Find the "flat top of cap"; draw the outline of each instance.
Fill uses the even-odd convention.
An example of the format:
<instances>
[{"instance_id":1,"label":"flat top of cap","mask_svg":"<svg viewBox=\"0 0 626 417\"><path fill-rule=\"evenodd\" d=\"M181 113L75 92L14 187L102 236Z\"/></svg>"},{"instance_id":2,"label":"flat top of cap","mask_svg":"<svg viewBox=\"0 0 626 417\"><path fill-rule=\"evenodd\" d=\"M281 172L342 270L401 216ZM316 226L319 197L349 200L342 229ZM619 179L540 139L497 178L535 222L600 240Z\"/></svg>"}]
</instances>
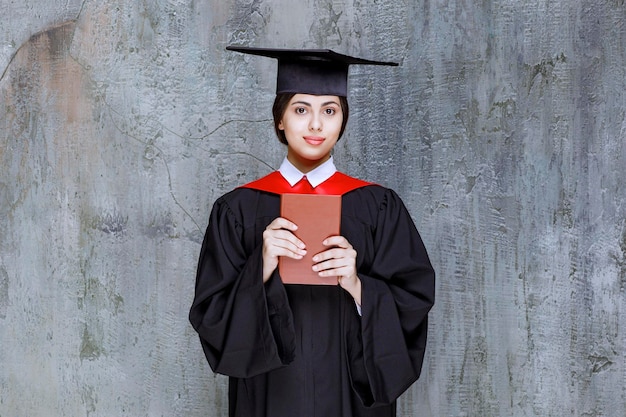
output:
<instances>
[{"instance_id":1,"label":"flat top of cap","mask_svg":"<svg viewBox=\"0 0 626 417\"><path fill-rule=\"evenodd\" d=\"M394 62L376 61L354 57L338 53L329 49L294 49L264 48L248 47L231 45L225 48L229 50L249 54L274 58L279 60L294 61L299 61L316 60L339 63L349 65L353 64L370 65L379 65L398 66L398 63Z\"/></svg>"}]
</instances>

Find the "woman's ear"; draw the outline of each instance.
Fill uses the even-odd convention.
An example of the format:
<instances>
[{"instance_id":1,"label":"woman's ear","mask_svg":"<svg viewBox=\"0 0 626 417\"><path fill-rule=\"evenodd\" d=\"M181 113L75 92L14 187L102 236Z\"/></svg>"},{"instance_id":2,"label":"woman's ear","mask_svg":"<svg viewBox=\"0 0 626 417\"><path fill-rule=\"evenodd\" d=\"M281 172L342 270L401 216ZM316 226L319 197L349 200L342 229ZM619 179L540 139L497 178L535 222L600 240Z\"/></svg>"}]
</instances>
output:
<instances>
[{"instance_id":1,"label":"woman's ear","mask_svg":"<svg viewBox=\"0 0 626 417\"><path fill-rule=\"evenodd\" d=\"M278 129L280 130L284 130L284 128L282 120L278 123Z\"/></svg>"}]
</instances>

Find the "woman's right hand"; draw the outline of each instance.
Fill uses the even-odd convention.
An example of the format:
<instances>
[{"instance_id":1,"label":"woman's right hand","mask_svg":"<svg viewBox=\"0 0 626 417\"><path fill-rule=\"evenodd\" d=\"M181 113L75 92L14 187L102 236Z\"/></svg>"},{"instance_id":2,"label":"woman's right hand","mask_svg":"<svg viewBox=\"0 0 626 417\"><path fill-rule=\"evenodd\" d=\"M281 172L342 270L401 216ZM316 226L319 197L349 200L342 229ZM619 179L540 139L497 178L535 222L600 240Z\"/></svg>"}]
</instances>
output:
<instances>
[{"instance_id":1,"label":"woman's right hand","mask_svg":"<svg viewBox=\"0 0 626 417\"><path fill-rule=\"evenodd\" d=\"M269 224L263 233L263 248L262 252L263 268L263 283L267 282L278 265L278 257L284 256L296 259L302 259L306 252L304 243L292 233L297 229L297 225L284 218L278 217Z\"/></svg>"}]
</instances>

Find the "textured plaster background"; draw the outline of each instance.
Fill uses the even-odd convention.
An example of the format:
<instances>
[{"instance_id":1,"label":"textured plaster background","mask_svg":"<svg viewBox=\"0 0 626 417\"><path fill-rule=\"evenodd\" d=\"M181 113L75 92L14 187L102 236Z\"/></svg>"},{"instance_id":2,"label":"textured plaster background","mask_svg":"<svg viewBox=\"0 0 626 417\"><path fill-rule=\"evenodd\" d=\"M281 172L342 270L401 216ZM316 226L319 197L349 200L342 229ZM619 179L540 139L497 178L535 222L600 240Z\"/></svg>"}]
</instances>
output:
<instances>
[{"instance_id":1,"label":"textured plaster background","mask_svg":"<svg viewBox=\"0 0 626 417\"><path fill-rule=\"evenodd\" d=\"M0 0L0 239L0 417L65 416L226 416L226 378L211 373L187 319L198 252L212 202L221 194L278 166L285 151L272 134L271 113L275 63L224 51L226 44L286 47L326 47L371 58L400 61L399 68L355 68L351 77L349 131L336 148L336 160L342 171L395 188L406 202L426 243L438 274L438 300L431 317L429 348L422 378L401 398L399 416L622 416L626 414L626 193L626 6L623 0L408 0L336 1L324 0L196 0L119 1Z\"/></svg>"}]
</instances>

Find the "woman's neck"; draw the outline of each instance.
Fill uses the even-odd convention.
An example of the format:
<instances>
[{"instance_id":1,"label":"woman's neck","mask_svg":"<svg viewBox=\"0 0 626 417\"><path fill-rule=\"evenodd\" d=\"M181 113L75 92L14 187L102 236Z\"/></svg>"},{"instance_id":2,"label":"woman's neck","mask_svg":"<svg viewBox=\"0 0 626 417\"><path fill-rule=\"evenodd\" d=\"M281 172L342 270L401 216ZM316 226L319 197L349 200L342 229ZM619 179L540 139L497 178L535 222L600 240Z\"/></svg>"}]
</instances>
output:
<instances>
[{"instance_id":1,"label":"woman's neck","mask_svg":"<svg viewBox=\"0 0 626 417\"><path fill-rule=\"evenodd\" d=\"M303 158L299 158L289 151L287 155L287 160L296 168L301 172L305 174L313 170L321 165L330 159L330 154L318 160L308 160Z\"/></svg>"}]
</instances>

